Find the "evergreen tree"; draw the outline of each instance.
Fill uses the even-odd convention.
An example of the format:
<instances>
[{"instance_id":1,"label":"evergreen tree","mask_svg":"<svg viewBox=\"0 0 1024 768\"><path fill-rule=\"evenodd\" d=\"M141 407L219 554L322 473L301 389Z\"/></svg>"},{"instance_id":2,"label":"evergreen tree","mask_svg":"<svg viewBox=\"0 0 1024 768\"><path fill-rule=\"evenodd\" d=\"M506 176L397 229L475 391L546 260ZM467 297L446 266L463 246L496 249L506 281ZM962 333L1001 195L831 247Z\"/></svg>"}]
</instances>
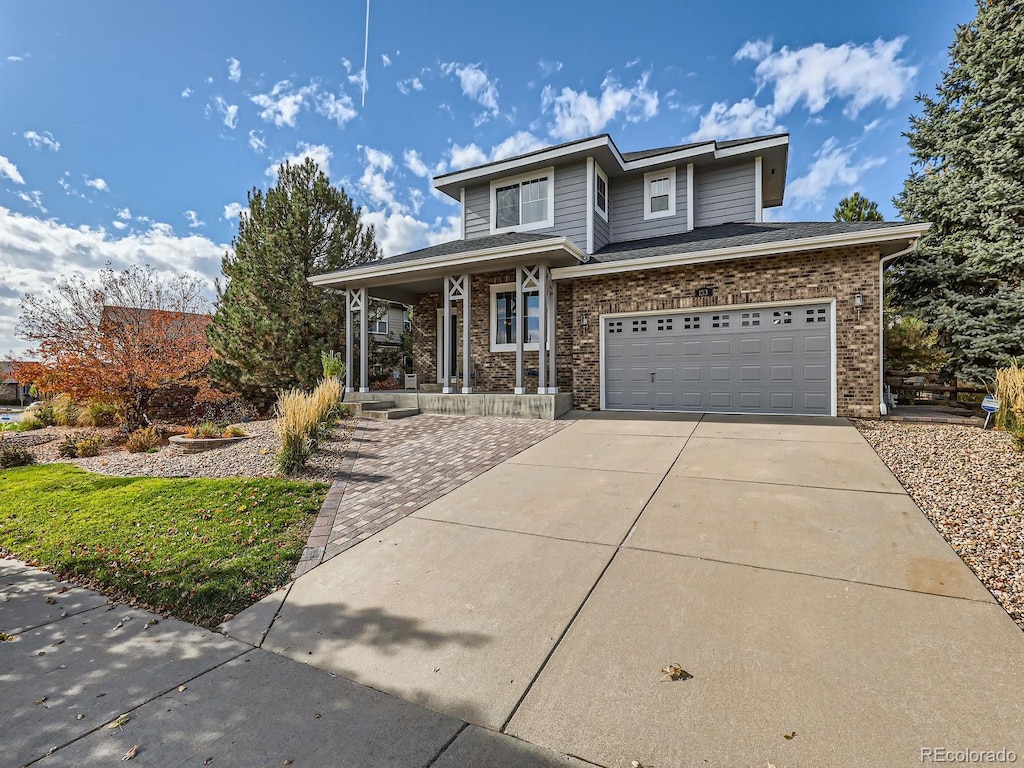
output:
<instances>
[{"instance_id":1,"label":"evergreen tree","mask_svg":"<svg viewBox=\"0 0 1024 768\"><path fill-rule=\"evenodd\" d=\"M841 200L834 211L833 217L836 222L870 221L884 221L876 202L861 196L859 192L855 192L850 196L846 197Z\"/></svg>"},{"instance_id":2,"label":"evergreen tree","mask_svg":"<svg viewBox=\"0 0 1024 768\"><path fill-rule=\"evenodd\" d=\"M906 219L931 221L933 228L919 241L916 251L898 262L891 281L893 303L913 312L937 333L938 344L950 355L944 371L975 382L993 378L995 367L1024 352L1024 5L1018 0L979 0L975 20L957 28L950 50L950 64L934 97L918 96L923 114L912 118L908 138L915 166L895 204Z\"/></svg>"},{"instance_id":3,"label":"evergreen tree","mask_svg":"<svg viewBox=\"0 0 1024 768\"><path fill-rule=\"evenodd\" d=\"M211 375L224 388L261 402L269 402L280 388L313 386L322 373L321 352L339 349L344 341L345 295L310 285L307 277L367 262L380 257L372 228L363 228L358 214L345 191L332 185L313 160L307 158L301 165L281 164L276 184L265 193L255 187L248 195L249 211L240 214L239 231L222 260L223 284L218 280L216 311L208 328L208 339L217 357L211 366Z\"/></svg>"}]
</instances>

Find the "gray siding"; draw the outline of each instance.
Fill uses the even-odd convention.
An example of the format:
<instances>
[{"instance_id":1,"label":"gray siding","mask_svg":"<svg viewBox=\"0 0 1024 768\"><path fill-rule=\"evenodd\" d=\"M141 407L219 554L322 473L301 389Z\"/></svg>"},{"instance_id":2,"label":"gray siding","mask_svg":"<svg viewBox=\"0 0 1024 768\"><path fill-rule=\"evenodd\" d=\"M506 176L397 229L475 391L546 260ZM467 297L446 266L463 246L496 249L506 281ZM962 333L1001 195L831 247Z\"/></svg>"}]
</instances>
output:
<instances>
[{"instance_id":1,"label":"gray siding","mask_svg":"<svg viewBox=\"0 0 1024 768\"><path fill-rule=\"evenodd\" d=\"M568 166L556 167L554 175L554 227L529 231L569 237L581 250L586 248L586 161ZM490 184L466 188L466 240L490 235Z\"/></svg>"},{"instance_id":2,"label":"gray siding","mask_svg":"<svg viewBox=\"0 0 1024 768\"><path fill-rule=\"evenodd\" d=\"M755 221L755 167L753 161L746 161L741 163L704 169L695 169L695 226L710 226L725 223Z\"/></svg>"},{"instance_id":3,"label":"gray siding","mask_svg":"<svg viewBox=\"0 0 1024 768\"><path fill-rule=\"evenodd\" d=\"M389 304L387 311L388 327L388 335L371 333L375 340L381 343L400 344L404 327L405 311L402 306L398 305Z\"/></svg>"},{"instance_id":4,"label":"gray siding","mask_svg":"<svg viewBox=\"0 0 1024 768\"><path fill-rule=\"evenodd\" d=\"M687 176L685 166L676 168L676 214L644 221L644 172L635 172L623 177L614 179L614 187L609 184L611 233L611 241L615 242L646 238L682 232L687 230Z\"/></svg>"},{"instance_id":5,"label":"gray siding","mask_svg":"<svg viewBox=\"0 0 1024 768\"><path fill-rule=\"evenodd\" d=\"M611 239L611 230L610 223L603 218L595 209L593 214L594 220L594 230L593 235L594 239L593 246L595 252L605 246ZM609 181L608 193L610 200L612 194L611 189L611 184ZM611 206L609 202L609 220L611 216Z\"/></svg>"},{"instance_id":6,"label":"gray siding","mask_svg":"<svg viewBox=\"0 0 1024 768\"><path fill-rule=\"evenodd\" d=\"M465 214L466 222L465 240L486 236L490 234L489 209L489 184L466 188L466 210Z\"/></svg>"}]
</instances>

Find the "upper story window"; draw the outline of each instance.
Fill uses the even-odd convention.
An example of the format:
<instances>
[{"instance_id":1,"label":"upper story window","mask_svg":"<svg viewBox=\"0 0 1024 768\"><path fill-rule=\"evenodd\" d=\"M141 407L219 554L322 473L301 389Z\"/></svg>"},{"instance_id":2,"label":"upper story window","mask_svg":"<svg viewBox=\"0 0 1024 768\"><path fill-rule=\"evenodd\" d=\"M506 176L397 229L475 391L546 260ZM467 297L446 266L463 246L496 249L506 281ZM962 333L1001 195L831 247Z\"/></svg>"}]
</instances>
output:
<instances>
[{"instance_id":1,"label":"upper story window","mask_svg":"<svg viewBox=\"0 0 1024 768\"><path fill-rule=\"evenodd\" d=\"M535 173L491 182L491 232L524 231L554 226L554 201L553 188L554 168L549 168Z\"/></svg>"},{"instance_id":2,"label":"upper story window","mask_svg":"<svg viewBox=\"0 0 1024 768\"><path fill-rule=\"evenodd\" d=\"M380 319L370 322L369 332L376 335L388 335L389 332L387 312Z\"/></svg>"},{"instance_id":3,"label":"upper story window","mask_svg":"<svg viewBox=\"0 0 1024 768\"><path fill-rule=\"evenodd\" d=\"M598 165L594 164L595 176L595 209L602 217L606 222L608 219L608 181L607 177Z\"/></svg>"},{"instance_id":4,"label":"upper story window","mask_svg":"<svg viewBox=\"0 0 1024 768\"><path fill-rule=\"evenodd\" d=\"M644 181L644 218L649 219L675 215L676 209L676 172L674 168L645 173Z\"/></svg>"}]
</instances>

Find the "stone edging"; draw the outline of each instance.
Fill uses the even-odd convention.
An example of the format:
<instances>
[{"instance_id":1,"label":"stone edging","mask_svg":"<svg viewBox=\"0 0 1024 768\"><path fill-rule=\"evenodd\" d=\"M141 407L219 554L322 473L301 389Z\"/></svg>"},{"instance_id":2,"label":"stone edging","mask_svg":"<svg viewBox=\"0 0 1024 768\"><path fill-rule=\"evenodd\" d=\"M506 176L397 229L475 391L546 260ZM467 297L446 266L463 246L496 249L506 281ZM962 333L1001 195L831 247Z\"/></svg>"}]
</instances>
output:
<instances>
[{"instance_id":1,"label":"stone edging","mask_svg":"<svg viewBox=\"0 0 1024 768\"><path fill-rule=\"evenodd\" d=\"M225 438L188 438L182 435L174 435L169 438L169 442L175 452L179 455L192 455L220 448L250 439L249 435Z\"/></svg>"}]
</instances>

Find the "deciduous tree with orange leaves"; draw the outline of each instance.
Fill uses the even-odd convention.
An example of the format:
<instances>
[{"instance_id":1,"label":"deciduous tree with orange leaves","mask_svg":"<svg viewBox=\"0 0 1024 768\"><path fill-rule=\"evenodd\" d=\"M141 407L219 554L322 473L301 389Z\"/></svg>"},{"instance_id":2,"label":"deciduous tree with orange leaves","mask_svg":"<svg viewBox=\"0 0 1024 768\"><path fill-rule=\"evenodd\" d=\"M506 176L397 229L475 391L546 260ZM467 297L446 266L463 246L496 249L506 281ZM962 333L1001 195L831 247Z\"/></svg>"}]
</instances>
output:
<instances>
[{"instance_id":1,"label":"deciduous tree with orange leaves","mask_svg":"<svg viewBox=\"0 0 1024 768\"><path fill-rule=\"evenodd\" d=\"M22 302L18 334L36 345L28 354L37 361L17 363L13 375L21 381L32 382L45 393L64 393L75 399L112 401L120 404L125 424L130 428L146 423L148 406L156 392L173 385L199 386L201 395L212 392L206 381L206 369L212 354L205 337L209 305L203 294L203 281L192 275L167 276L148 266L116 271L108 265L92 280L77 275L59 279L50 294L27 294Z\"/></svg>"}]
</instances>

